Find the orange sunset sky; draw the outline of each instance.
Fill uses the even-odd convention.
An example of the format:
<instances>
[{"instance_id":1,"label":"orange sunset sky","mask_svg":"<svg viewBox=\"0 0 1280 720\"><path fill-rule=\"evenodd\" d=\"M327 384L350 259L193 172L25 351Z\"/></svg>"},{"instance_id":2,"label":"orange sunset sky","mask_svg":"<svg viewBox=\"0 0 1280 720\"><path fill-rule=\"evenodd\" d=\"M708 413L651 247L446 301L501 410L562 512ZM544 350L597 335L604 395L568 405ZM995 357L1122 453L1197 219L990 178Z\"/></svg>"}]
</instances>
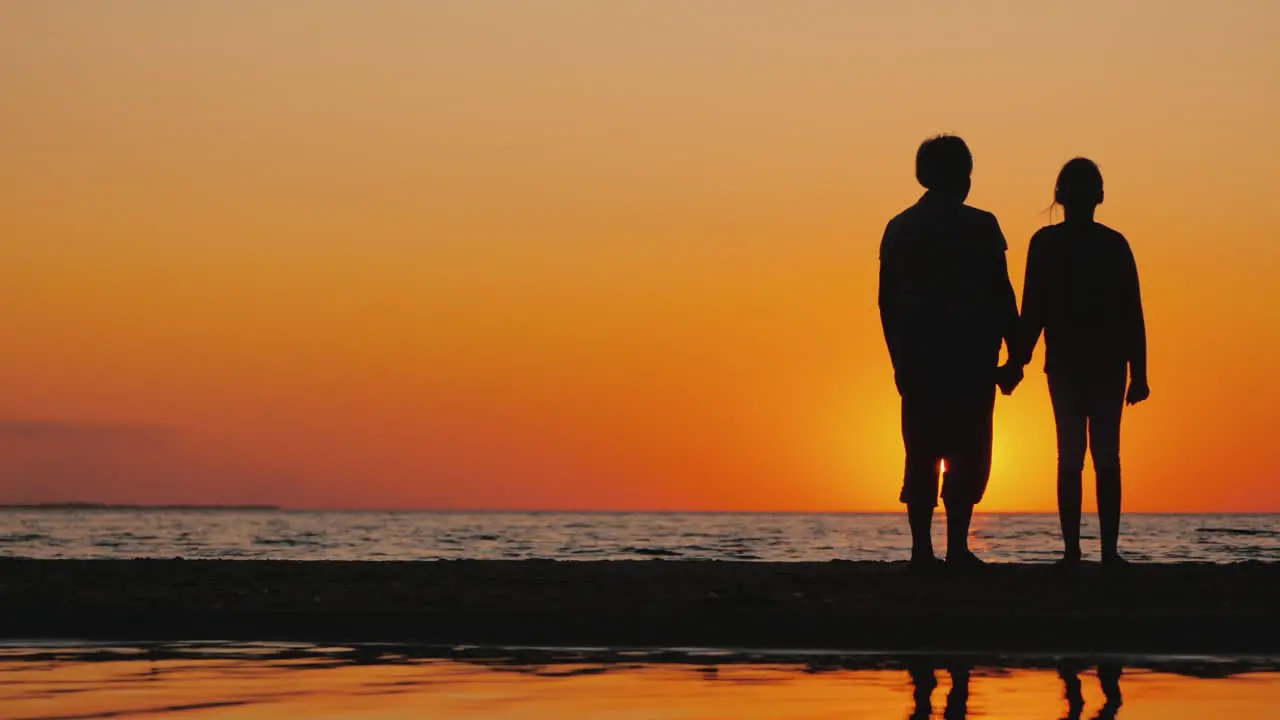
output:
<instances>
[{"instance_id":1,"label":"orange sunset sky","mask_svg":"<svg viewBox=\"0 0 1280 720\"><path fill-rule=\"evenodd\" d=\"M917 143L938 131L961 133L976 154L972 204L996 212L1010 242L1009 263L1019 291L1029 236L1046 221L1055 171L1075 154L1096 159L1108 184L1099 219L1127 234L1140 264L1148 321L1153 399L1125 415L1126 509L1140 511L1280 511L1275 452L1280 354L1280 53L1274 41L1280 6L1270 1L836 2L593 0L530 3L311 0L307 3L139 0L94 3L44 0L0 3L0 502L276 503L294 507L789 510L895 510L902 455L894 387L876 310L877 249L885 221L919 196L912 165ZM1052 510L1055 445L1040 348L1018 393L997 403L994 473L984 510Z\"/></svg>"}]
</instances>

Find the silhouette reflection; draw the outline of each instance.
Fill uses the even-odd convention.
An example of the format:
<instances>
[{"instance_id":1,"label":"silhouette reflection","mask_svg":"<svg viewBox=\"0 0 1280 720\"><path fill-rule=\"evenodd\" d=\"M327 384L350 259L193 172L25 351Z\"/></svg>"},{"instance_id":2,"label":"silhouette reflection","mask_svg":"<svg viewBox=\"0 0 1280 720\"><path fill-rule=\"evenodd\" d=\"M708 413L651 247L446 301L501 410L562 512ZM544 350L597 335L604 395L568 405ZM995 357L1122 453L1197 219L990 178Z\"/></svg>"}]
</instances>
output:
<instances>
[{"instance_id":1,"label":"silhouette reflection","mask_svg":"<svg viewBox=\"0 0 1280 720\"><path fill-rule=\"evenodd\" d=\"M529 717L764 717L833 716L922 720L1022 718L1115 719L1121 706L1120 667L1083 659L1036 655L811 655L799 652L571 649L451 648L398 645L324 646L289 643L165 643L145 646L27 647L12 644L0 650L0 702L5 718L132 718L199 714L299 718L332 715L335 705L368 720L414 717L487 718L499 715ZM1272 716L1280 690L1280 661L1140 657L1127 658L1130 715L1171 720Z\"/></svg>"},{"instance_id":2,"label":"silhouette reflection","mask_svg":"<svg viewBox=\"0 0 1280 720\"><path fill-rule=\"evenodd\" d=\"M938 685L936 669L945 669L951 679L951 687L947 694L942 717L946 720L963 720L967 717L971 666L963 663L938 664L927 660L921 660L907 666L912 687L913 707L907 720L929 720L934 717L933 694ZM1097 665L1096 674L1105 699L1103 704L1090 720L1115 720L1123 701L1120 688L1121 666L1117 664L1104 663ZM1086 706L1079 674L1087 667L1065 661L1058 666L1058 673L1064 685L1064 698L1067 704L1066 713L1061 720L1083 720Z\"/></svg>"},{"instance_id":3,"label":"silhouette reflection","mask_svg":"<svg viewBox=\"0 0 1280 720\"><path fill-rule=\"evenodd\" d=\"M907 667L913 688L913 709L908 720L928 720L933 716L932 695L938 684L933 663L921 662ZM967 706L969 694L970 666L963 664L953 664L945 668L951 679L951 687L947 694L943 715L944 720L964 720L967 715Z\"/></svg>"},{"instance_id":4,"label":"silhouette reflection","mask_svg":"<svg viewBox=\"0 0 1280 720\"><path fill-rule=\"evenodd\" d=\"M920 664L909 666L908 671L913 689L913 711L909 716L909 720L929 720L932 716L932 694L937 685L937 681L932 666Z\"/></svg>"},{"instance_id":5,"label":"silhouette reflection","mask_svg":"<svg viewBox=\"0 0 1280 720\"><path fill-rule=\"evenodd\" d=\"M1096 673L1105 698L1104 703L1091 720L1115 720L1123 701L1119 683L1122 672L1121 665L1104 663L1098 665ZM1069 663L1063 663L1057 668L1064 685L1064 696L1067 703L1067 713L1062 720L1082 720L1085 703L1082 690L1082 683L1079 677L1080 668Z\"/></svg>"}]
</instances>

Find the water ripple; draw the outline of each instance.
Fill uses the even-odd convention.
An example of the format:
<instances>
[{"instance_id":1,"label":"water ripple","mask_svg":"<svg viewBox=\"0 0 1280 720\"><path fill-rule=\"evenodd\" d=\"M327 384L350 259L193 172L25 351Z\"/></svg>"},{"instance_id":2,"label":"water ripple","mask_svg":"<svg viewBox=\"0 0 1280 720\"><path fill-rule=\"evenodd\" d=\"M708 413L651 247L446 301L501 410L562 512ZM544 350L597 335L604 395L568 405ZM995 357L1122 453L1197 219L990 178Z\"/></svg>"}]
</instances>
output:
<instances>
[{"instance_id":1,"label":"water ripple","mask_svg":"<svg viewBox=\"0 0 1280 720\"><path fill-rule=\"evenodd\" d=\"M624 559L673 558L707 560L821 561L832 560L901 560L909 550L910 536L901 514L542 513L226 511L136 510L66 511L0 510L0 556L43 558L131 558L135 557L246 558L307 560L532 559ZM1280 561L1280 515L1133 515L1125 516L1123 548L1133 558L1164 562ZM974 517L974 543L981 555L995 561L1044 562L1055 559L1061 548L1055 514L993 514ZM1090 559L1096 558L1098 530L1094 518L1087 515L1082 533ZM935 523L936 545L944 546L944 522Z\"/></svg>"}]
</instances>

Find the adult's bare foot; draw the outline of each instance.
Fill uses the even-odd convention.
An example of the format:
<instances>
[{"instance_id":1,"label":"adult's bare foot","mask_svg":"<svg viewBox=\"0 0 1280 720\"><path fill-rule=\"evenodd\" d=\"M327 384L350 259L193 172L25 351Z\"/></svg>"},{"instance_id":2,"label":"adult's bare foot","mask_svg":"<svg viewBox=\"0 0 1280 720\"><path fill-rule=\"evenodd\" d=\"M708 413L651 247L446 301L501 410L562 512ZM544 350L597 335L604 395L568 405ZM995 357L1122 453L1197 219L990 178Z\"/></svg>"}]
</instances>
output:
<instances>
[{"instance_id":1,"label":"adult's bare foot","mask_svg":"<svg viewBox=\"0 0 1280 720\"><path fill-rule=\"evenodd\" d=\"M1105 570L1121 572L1129 570L1133 567L1133 563L1123 557L1117 552L1106 553L1102 557L1102 566Z\"/></svg>"},{"instance_id":2,"label":"adult's bare foot","mask_svg":"<svg viewBox=\"0 0 1280 720\"><path fill-rule=\"evenodd\" d=\"M973 553L972 551L967 549L957 552L948 552L946 560L946 566L948 570L961 571L969 571L978 570L986 567L987 563Z\"/></svg>"},{"instance_id":3,"label":"adult's bare foot","mask_svg":"<svg viewBox=\"0 0 1280 720\"><path fill-rule=\"evenodd\" d=\"M928 574L936 572L941 569L944 561L934 556L931 552L926 554L913 554L909 562L908 569L909 572L920 574Z\"/></svg>"},{"instance_id":4,"label":"adult's bare foot","mask_svg":"<svg viewBox=\"0 0 1280 720\"><path fill-rule=\"evenodd\" d=\"M1063 557L1053 563L1053 567L1055 571L1063 573L1075 573L1080 569L1081 563L1081 555L1073 553L1065 553Z\"/></svg>"}]
</instances>

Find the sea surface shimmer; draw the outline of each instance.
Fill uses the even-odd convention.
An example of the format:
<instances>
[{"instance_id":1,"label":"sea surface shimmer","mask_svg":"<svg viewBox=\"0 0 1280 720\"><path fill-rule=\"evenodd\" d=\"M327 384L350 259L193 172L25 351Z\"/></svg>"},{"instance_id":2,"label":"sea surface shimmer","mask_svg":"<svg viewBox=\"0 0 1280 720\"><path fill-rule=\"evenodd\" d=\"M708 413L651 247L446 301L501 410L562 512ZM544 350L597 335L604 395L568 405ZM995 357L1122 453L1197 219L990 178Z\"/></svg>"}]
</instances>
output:
<instances>
[{"instance_id":1,"label":"sea surface shimmer","mask_svg":"<svg viewBox=\"0 0 1280 720\"><path fill-rule=\"evenodd\" d=\"M48 559L137 558L328 560L541 559L570 560L616 560L662 558L693 560L800 561L896 561L905 558L911 543L906 521L900 514L574 513L348 512L130 509L126 510L0 510L0 556ZM1122 546L1130 558L1144 562L1234 562L1252 560L1280 561L1280 515L1125 515ZM1003 562L1040 563L1056 560L1061 551L1057 516L1050 514L979 514L974 523L974 546L984 558ZM1084 518L1083 538L1087 557L1097 559L1096 519L1090 514ZM938 547L942 547L943 522L935 525Z\"/></svg>"}]
</instances>

